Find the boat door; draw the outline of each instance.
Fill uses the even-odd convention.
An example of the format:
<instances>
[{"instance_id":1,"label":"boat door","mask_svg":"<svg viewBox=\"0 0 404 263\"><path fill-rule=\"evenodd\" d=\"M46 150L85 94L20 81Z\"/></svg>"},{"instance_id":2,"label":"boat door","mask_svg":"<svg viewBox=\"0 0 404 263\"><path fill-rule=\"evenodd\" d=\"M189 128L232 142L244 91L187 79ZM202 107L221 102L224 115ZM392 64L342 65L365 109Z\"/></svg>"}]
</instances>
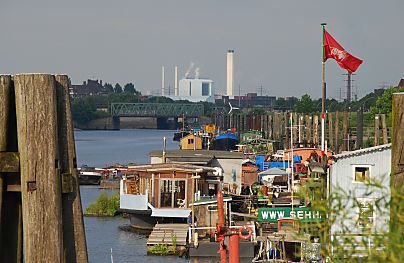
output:
<instances>
[{"instance_id":1,"label":"boat door","mask_svg":"<svg viewBox=\"0 0 404 263\"><path fill-rule=\"evenodd\" d=\"M186 180L174 179L161 179L160 182L160 206L158 207L164 208L162 207L171 208L181 208L186 206Z\"/></svg>"}]
</instances>

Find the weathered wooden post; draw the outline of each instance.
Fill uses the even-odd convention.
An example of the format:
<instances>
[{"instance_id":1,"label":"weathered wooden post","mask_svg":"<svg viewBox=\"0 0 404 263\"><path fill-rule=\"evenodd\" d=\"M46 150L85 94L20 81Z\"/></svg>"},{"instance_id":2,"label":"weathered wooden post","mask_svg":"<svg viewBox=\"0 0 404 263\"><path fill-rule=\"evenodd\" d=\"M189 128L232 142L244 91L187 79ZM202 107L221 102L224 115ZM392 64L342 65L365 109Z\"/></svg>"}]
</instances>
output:
<instances>
[{"instance_id":1,"label":"weathered wooden post","mask_svg":"<svg viewBox=\"0 0 404 263\"><path fill-rule=\"evenodd\" d=\"M404 196L404 131L403 133L404 125L404 92L400 93L394 93L392 103L392 133L391 133L392 149L391 184L391 195L390 218L390 230L393 234L394 239L390 241L396 253L400 253L403 239L403 223L404 205L401 198Z\"/></svg>"},{"instance_id":2,"label":"weathered wooden post","mask_svg":"<svg viewBox=\"0 0 404 263\"><path fill-rule=\"evenodd\" d=\"M332 117L333 113L331 112L329 113L328 114L328 130L329 134L328 139L328 146L329 144L330 148L333 148L334 147L333 130L333 115Z\"/></svg>"},{"instance_id":3,"label":"weathered wooden post","mask_svg":"<svg viewBox=\"0 0 404 263\"><path fill-rule=\"evenodd\" d=\"M348 135L348 112L346 111L343 112L343 117L342 130L343 138L342 151L347 151L348 149L349 140Z\"/></svg>"},{"instance_id":4,"label":"weathered wooden post","mask_svg":"<svg viewBox=\"0 0 404 263\"><path fill-rule=\"evenodd\" d=\"M378 146L379 144L380 139L378 138L380 138L379 135L380 137L379 128L379 115L375 115L374 130L374 146Z\"/></svg>"},{"instance_id":5,"label":"weathered wooden post","mask_svg":"<svg viewBox=\"0 0 404 263\"><path fill-rule=\"evenodd\" d=\"M356 149L361 149L363 146L363 108L361 107L357 112L357 126L356 143Z\"/></svg>"},{"instance_id":6,"label":"weathered wooden post","mask_svg":"<svg viewBox=\"0 0 404 263\"><path fill-rule=\"evenodd\" d=\"M0 179L1 183L0 192L0 262L22 262L22 223L21 200L20 186L19 163L19 157L17 147L16 128L15 99L13 81L11 75L0 75Z\"/></svg>"},{"instance_id":7,"label":"weathered wooden post","mask_svg":"<svg viewBox=\"0 0 404 263\"><path fill-rule=\"evenodd\" d=\"M312 116L306 115L306 140L308 144L309 144L313 143L312 136Z\"/></svg>"},{"instance_id":8,"label":"weathered wooden post","mask_svg":"<svg viewBox=\"0 0 404 263\"><path fill-rule=\"evenodd\" d=\"M0 262L88 262L80 196L78 183L72 120L69 97L69 81L66 75L56 76L45 74L26 74L13 76L0 76L0 183L4 183L3 178L7 176L7 185L0 186Z\"/></svg>"},{"instance_id":9,"label":"weathered wooden post","mask_svg":"<svg viewBox=\"0 0 404 263\"><path fill-rule=\"evenodd\" d=\"M3 154L3 152L7 152L8 124L9 120L9 112L11 81L11 76L0 76L0 134L0 154ZM2 212L3 194L3 170L2 159L0 159L0 223L1 221ZM2 232L1 225L0 226L0 236ZM4 158L1 155L0 158ZM0 242L1 245L1 239Z\"/></svg>"},{"instance_id":10,"label":"weathered wooden post","mask_svg":"<svg viewBox=\"0 0 404 263\"><path fill-rule=\"evenodd\" d=\"M319 146L318 126L319 115L318 117L318 115L314 115L313 120L313 142L316 148L317 147Z\"/></svg>"},{"instance_id":11,"label":"weathered wooden post","mask_svg":"<svg viewBox=\"0 0 404 263\"><path fill-rule=\"evenodd\" d=\"M55 80L54 76L43 74L34 74L30 75L16 75L14 78L16 98L18 150L20 155L23 231L24 241L24 262L63 262L63 245L61 199L61 180L59 174L59 168L57 134L56 98Z\"/></svg>"},{"instance_id":12,"label":"weathered wooden post","mask_svg":"<svg viewBox=\"0 0 404 263\"><path fill-rule=\"evenodd\" d=\"M293 126L294 124L293 133L293 142L292 142L293 144L298 141L299 137L298 139L298 130L300 126L296 126L300 124L300 121L299 121L297 113L293 113Z\"/></svg>"},{"instance_id":13,"label":"weathered wooden post","mask_svg":"<svg viewBox=\"0 0 404 263\"><path fill-rule=\"evenodd\" d=\"M78 177L74 138L74 129L70 105L69 86L69 80L67 75L56 75L57 100L58 112L58 132L59 142L60 172L62 179L62 205L64 248L65 262L88 262L83 218Z\"/></svg>"},{"instance_id":14,"label":"weathered wooden post","mask_svg":"<svg viewBox=\"0 0 404 263\"><path fill-rule=\"evenodd\" d=\"M382 130L383 140L383 144L388 144L388 137L386 123L386 116L385 114L381 114Z\"/></svg>"},{"instance_id":15,"label":"weathered wooden post","mask_svg":"<svg viewBox=\"0 0 404 263\"><path fill-rule=\"evenodd\" d=\"M268 137L266 138L273 140L273 121L272 123L273 119L273 115L269 114L268 115Z\"/></svg>"},{"instance_id":16,"label":"weathered wooden post","mask_svg":"<svg viewBox=\"0 0 404 263\"><path fill-rule=\"evenodd\" d=\"M336 111L335 116L335 152L337 153L341 152L339 150L339 113L340 112Z\"/></svg>"}]
</instances>

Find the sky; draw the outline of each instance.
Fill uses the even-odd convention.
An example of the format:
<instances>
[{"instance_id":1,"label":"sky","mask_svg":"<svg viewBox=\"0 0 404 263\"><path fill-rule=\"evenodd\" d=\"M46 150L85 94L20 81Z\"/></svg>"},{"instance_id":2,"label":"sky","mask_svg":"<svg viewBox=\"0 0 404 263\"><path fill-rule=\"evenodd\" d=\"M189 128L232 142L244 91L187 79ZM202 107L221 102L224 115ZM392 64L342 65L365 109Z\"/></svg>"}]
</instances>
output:
<instances>
[{"instance_id":1,"label":"sky","mask_svg":"<svg viewBox=\"0 0 404 263\"><path fill-rule=\"evenodd\" d=\"M318 0L271 0L124 0L35 0L0 0L0 74L11 74L35 72L68 74L74 85L88 79L101 79L105 82L125 84L131 82L144 94L157 94L161 88L161 66L165 67L166 86L174 86L174 67L179 66L179 76L183 77L192 62L199 68L200 76L215 81L216 94L224 93L226 89L226 53L228 49L234 49L235 93L260 92L262 87L263 94L285 97L308 94L315 98L321 97L321 68L322 38L321 23L326 22L328 31L348 52L364 60L352 79L359 98L381 86L396 85L404 75L404 33L403 20L404 0L340 0L336 1ZM344 97L345 73L333 60L327 60L326 68L327 96L338 99Z\"/></svg>"}]
</instances>

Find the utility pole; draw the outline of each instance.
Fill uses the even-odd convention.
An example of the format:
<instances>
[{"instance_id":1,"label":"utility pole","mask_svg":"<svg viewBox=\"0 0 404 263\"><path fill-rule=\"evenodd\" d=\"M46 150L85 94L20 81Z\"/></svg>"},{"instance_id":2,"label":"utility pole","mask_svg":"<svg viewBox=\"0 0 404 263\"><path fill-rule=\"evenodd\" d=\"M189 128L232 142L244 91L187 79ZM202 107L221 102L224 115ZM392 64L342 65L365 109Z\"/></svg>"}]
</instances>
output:
<instances>
[{"instance_id":1,"label":"utility pole","mask_svg":"<svg viewBox=\"0 0 404 263\"><path fill-rule=\"evenodd\" d=\"M260 85L259 89L260 93L260 96L263 96L263 87L264 86Z\"/></svg>"},{"instance_id":2,"label":"utility pole","mask_svg":"<svg viewBox=\"0 0 404 263\"><path fill-rule=\"evenodd\" d=\"M352 94L353 96L352 87L353 87L352 85L353 79L352 81L352 76L356 75L357 74L346 73L348 74L344 74L342 75L347 76L346 83L347 81L346 86L347 92L346 96L346 100L347 102L351 102L352 100Z\"/></svg>"}]
</instances>

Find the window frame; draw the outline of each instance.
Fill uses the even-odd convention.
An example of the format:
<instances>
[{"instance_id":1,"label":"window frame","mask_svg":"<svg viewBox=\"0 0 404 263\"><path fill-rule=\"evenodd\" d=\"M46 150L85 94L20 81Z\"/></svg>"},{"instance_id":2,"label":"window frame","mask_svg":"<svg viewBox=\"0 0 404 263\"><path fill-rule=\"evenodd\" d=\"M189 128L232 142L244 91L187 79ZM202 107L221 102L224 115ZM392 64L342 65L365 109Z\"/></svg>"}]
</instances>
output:
<instances>
[{"instance_id":1,"label":"window frame","mask_svg":"<svg viewBox=\"0 0 404 263\"><path fill-rule=\"evenodd\" d=\"M372 175L372 166L374 165L368 164L356 164L352 165L352 183L359 184L367 184L371 181ZM369 170L369 176L368 180L362 181L357 181L355 180L356 176L356 168L368 168Z\"/></svg>"}]
</instances>

